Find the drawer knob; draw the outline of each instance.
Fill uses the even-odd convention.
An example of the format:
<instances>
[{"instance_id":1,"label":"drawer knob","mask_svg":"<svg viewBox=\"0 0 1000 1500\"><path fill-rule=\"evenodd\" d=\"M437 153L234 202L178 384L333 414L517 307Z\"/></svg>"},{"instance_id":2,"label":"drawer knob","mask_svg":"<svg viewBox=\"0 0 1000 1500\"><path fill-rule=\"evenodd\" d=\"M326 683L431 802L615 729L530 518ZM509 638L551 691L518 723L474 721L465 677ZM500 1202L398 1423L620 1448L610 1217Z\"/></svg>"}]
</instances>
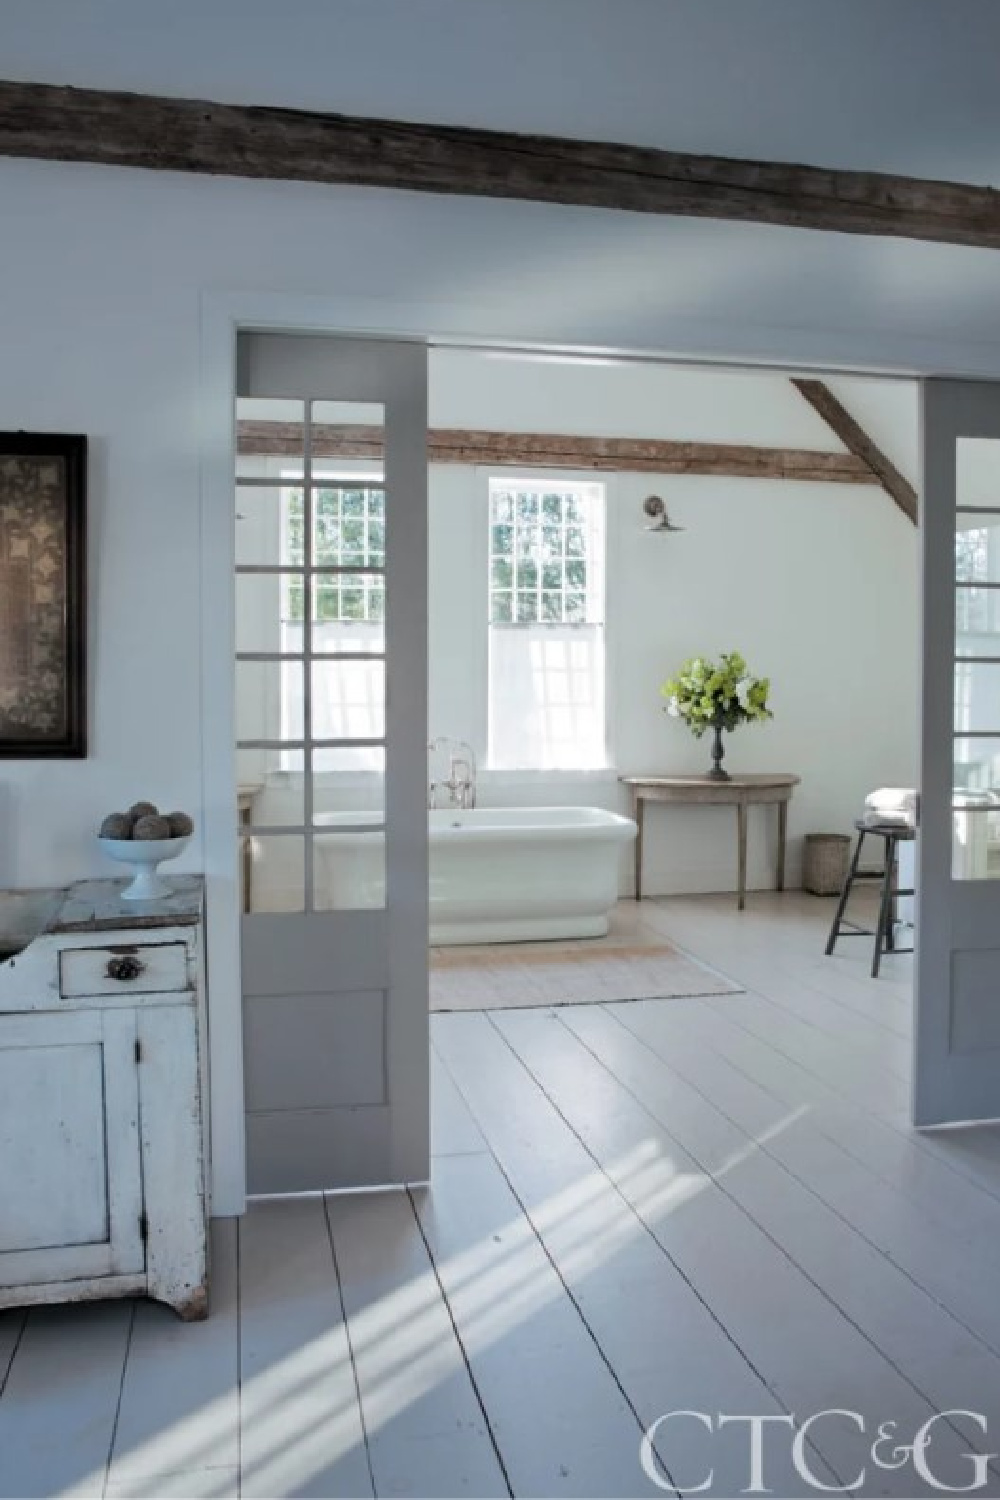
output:
<instances>
[{"instance_id":1,"label":"drawer knob","mask_svg":"<svg viewBox=\"0 0 1000 1500\"><path fill-rule=\"evenodd\" d=\"M107 977L117 981L132 981L138 978L144 971L144 965L138 958L131 956L110 957L107 964Z\"/></svg>"}]
</instances>

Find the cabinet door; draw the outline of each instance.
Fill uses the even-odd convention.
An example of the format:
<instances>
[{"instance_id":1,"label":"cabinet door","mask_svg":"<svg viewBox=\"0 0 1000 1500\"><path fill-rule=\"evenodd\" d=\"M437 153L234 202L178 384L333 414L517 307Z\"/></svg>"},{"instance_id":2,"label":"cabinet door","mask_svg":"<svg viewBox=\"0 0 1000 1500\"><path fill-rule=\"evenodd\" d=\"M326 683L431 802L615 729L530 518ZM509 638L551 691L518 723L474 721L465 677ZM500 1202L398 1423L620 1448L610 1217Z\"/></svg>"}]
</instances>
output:
<instances>
[{"instance_id":1,"label":"cabinet door","mask_svg":"<svg viewBox=\"0 0 1000 1500\"><path fill-rule=\"evenodd\" d=\"M0 1288L140 1273L145 1269L145 1247L140 1224L142 1209L135 1011L111 1009L73 1013L0 1016Z\"/></svg>"}]
</instances>

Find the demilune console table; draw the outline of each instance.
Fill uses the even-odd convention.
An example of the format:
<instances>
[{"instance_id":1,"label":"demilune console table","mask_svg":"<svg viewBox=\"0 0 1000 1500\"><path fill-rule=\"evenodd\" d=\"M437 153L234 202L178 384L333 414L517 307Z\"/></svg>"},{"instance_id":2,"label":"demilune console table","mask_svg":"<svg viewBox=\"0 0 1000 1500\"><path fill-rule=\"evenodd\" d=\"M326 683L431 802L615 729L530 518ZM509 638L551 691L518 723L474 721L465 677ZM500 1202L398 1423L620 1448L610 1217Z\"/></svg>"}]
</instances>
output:
<instances>
[{"instance_id":1,"label":"demilune console table","mask_svg":"<svg viewBox=\"0 0 1000 1500\"><path fill-rule=\"evenodd\" d=\"M716 780L706 775L640 776L623 776L618 779L629 789L632 816L638 826L635 847L635 897L642 900L643 825L645 802L650 801L692 806L736 805L738 821L738 909L745 908L748 808L753 804L776 805L778 810L778 856L775 889L783 891L785 861L788 801L801 778L791 773L763 773L731 776L727 781Z\"/></svg>"}]
</instances>

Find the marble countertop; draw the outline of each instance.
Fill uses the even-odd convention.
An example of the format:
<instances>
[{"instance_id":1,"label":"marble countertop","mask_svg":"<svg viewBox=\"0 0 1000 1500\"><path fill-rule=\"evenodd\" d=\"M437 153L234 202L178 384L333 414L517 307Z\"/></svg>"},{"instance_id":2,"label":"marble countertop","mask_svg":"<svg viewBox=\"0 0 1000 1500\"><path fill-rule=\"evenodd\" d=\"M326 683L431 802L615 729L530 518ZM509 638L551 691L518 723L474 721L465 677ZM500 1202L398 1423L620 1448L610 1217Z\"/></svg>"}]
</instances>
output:
<instances>
[{"instance_id":1,"label":"marble countertop","mask_svg":"<svg viewBox=\"0 0 1000 1500\"><path fill-rule=\"evenodd\" d=\"M47 934L91 932L126 929L146 929L169 926L195 925L201 920L204 894L204 878L200 875L181 875L168 878L172 889L168 896L152 901L122 901L121 894L129 880L96 879L77 882L67 888L53 919L44 929Z\"/></svg>"}]
</instances>

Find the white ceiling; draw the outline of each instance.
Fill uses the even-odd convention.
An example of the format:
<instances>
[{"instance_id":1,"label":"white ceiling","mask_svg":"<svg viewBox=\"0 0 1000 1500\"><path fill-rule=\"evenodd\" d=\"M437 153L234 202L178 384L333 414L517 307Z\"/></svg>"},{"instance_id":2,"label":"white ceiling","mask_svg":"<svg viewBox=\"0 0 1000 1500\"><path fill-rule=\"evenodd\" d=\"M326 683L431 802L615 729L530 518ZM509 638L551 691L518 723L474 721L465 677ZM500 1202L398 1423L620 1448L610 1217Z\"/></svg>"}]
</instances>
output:
<instances>
[{"instance_id":1,"label":"white ceiling","mask_svg":"<svg viewBox=\"0 0 1000 1500\"><path fill-rule=\"evenodd\" d=\"M611 139L696 151L948 177L976 182L1000 182L999 6L991 0L168 0L3 0L0 29L0 76Z\"/></svg>"}]
</instances>

